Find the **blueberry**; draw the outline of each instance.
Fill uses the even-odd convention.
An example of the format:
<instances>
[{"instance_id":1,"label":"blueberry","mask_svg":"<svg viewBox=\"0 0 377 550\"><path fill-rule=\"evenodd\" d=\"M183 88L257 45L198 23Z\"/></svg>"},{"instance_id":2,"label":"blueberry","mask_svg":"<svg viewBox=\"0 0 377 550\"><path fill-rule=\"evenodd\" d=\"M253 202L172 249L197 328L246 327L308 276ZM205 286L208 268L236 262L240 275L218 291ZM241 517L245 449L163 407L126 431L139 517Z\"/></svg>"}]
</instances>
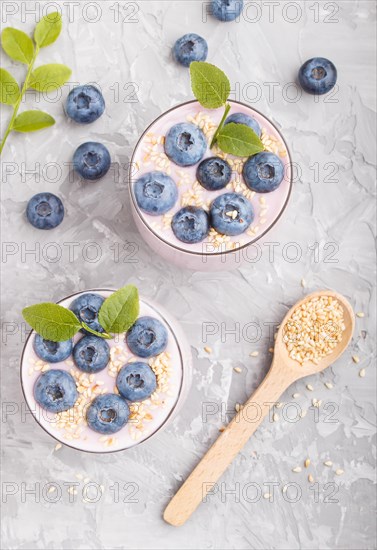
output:
<instances>
[{"instance_id":1,"label":"blueberry","mask_svg":"<svg viewBox=\"0 0 377 550\"><path fill-rule=\"evenodd\" d=\"M87 180L96 180L104 176L109 170L111 163L111 158L108 149L103 144L96 142L86 142L79 146L76 150L73 157L73 166L75 171L83 178Z\"/></svg>"},{"instance_id":2,"label":"blueberry","mask_svg":"<svg viewBox=\"0 0 377 550\"><path fill-rule=\"evenodd\" d=\"M137 319L137 320L128 331L126 337L126 342L132 353L140 357L146 358L157 355L164 351L166 349L168 338L168 334L164 325L158 320L149 316L145 316Z\"/></svg>"},{"instance_id":3,"label":"blueberry","mask_svg":"<svg viewBox=\"0 0 377 550\"><path fill-rule=\"evenodd\" d=\"M209 217L207 212L203 208L192 206L188 206L182 208L173 216L171 226L176 238L185 243L192 244L200 242L205 239L209 232Z\"/></svg>"},{"instance_id":4,"label":"blueberry","mask_svg":"<svg viewBox=\"0 0 377 550\"><path fill-rule=\"evenodd\" d=\"M74 88L69 94L67 98L65 110L67 115L77 123L86 124L91 123L98 119L103 113L105 109L105 102L101 92L95 86L89 85L83 85Z\"/></svg>"},{"instance_id":5,"label":"blueberry","mask_svg":"<svg viewBox=\"0 0 377 550\"><path fill-rule=\"evenodd\" d=\"M225 125L230 123L243 124L249 127L260 137L261 135L261 129L259 123L252 117L243 113L234 113L227 117L227 118L225 122Z\"/></svg>"},{"instance_id":6,"label":"blueberry","mask_svg":"<svg viewBox=\"0 0 377 550\"><path fill-rule=\"evenodd\" d=\"M165 153L173 162L180 166L191 166L199 162L202 158L206 150L207 145L205 137L201 129L197 126L191 123L178 123L169 130L165 138Z\"/></svg>"},{"instance_id":7,"label":"blueberry","mask_svg":"<svg viewBox=\"0 0 377 550\"><path fill-rule=\"evenodd\" d=\"M173 179L168 175L163 172L157 171L153 171L147 173L142 176L135 182L134 189L137 205L145 212L152 215L159 215L164 214L172 208L176 202L178 197L178 192L177 187Z\"/></svg>"},{"instance_id":8,"label":"blueberry","mask_svg":"<svg viewBox=\"0 0 377 550\"><path fill-rule=\"evenodd\" d=\"M58 413L69 409L73 407L78 397L78 394L75 381L71 374L62 370L54 369L41 374L36 381L34 387L34 397L38 404L45 409L51 412Z\"/></svg>"},{"instance_id":9,"label":"blueberry","mask_svg":"<svg viewBox=\"0 0 377 550\"><path fill-rule=\"evenodd\" d=\"M104 330L99 323L98 318L98 314L101 307L104 301L103 297L97 294L91 293L86 293L79 296L70 304L69 309L73 311L80 321L84 322L86 324L93 330L97 332L104 332ZM84 328L82 332L86 332Z\"/></svg>"},{"instance_id":10,"label":"blueberry","mask_svg":"<svg viewBox=\"0 0 377 550\"><path fill-rule=\"evenodd\" d=\"M196 174L197 179L204 188L210 191L218 190L223 188L230 182L232 173L229 163L219 157L212 157L202 160L198 167Z\"/></svg>"},{"instance_id":11,"label":"blueberry","mask_svg":"<svg viewBox=\"0 0 377 550\"><path fill-rule=\"evenodd\" d=\"M145 400L156 390L157 384L156 375L147 363L139 362L131 362L122 367L119 372L116 381L116 385L121 396L132 402Z\"/></svg>"},{"instance_id":12,"label":"blueberry","mask_svg":"<svg viewBox=\"0 0 377 550\"><path fill-rule=\"evenodd\" d=\"M59 342L55 342L48 340L44 339L38 334L34 337L33 346L35 352L39 358L50 363L55 363L63 361L69 357L72 352L73 346L72 340L70 340Z\"/></svg>"},{"instance_id":13,"label":"blueberry","mask_svg":"<svg viewBox=\"0 0 377 550\"><path fill-rule=\"evenodd\" d=\"M73 349L73 359L77 367L81 370L88 373L96 373L104 369L108 364L110 356L110 348L105 339L91 335L87 335L80 339L75 345Z\"/></svg>"},{"instance_id":14,"label":"blueberry","mask_svg":"<svg viewBox=\"0 0 377 550\"><path fill-rule=\"evenodd\" d=\"M269 152L262 152L250 157L245 163L243 169L243 177L246 184L250 189L258 193L268 193L277 189L283 180L284 176L284 165L278 156Z\"/></svg>"},{"instance_id":15,"label":"blueberry","mask_svg":"<svg viewBox=\"0 0 377 550\"><path fill-rule=\"evenodd\" d=\"M212 227L218 232L225 235L234 236L243 233L251 224L254 218L254 212L251 203L241 195L236 193L226 193L217 197L212 203L210 209L210 219Z\"/></svg>"},{"instance_id":16,"label":"blueberry","mask_svg":"<svg viewBox=\"0 0 377 550\"><path fill-rule=\"evenodd\" d=\"M117 432L123 428L128 421L130 413L129 407L125 400L121 397L112 393L97 396L88 407L86 417L89 427L93 430L102 434L112 434Z\"/></svg>"},{"instance_id":17,"label":"blueberry","mask_svg":"<svg viewBox=\"0 0 377 550\"><path fill-rule=\"evenodd\" d=\"M311 94L323 95L327 93L335 86L337 79L337 70L334 64L329 59L319 57L317 58L313 58L305 62L301 67L299 71L299 80L300 84L305 91Z\"/></svg>"},{"instance_id":18,"label":"blueberry","mask_svg":"<svg viewBox=\"0 0 377 550\"><path fill-rule=\"evenodd\" d=\"M33 196L29 201L27 205L26 213L28 221L35 227L39 229L51 229L56 227L63 221L64 215L64 207L60 198L50 193L39 193Z\"/></svg>"},{"instance_id":19,"label":"blueberry","mask_svg":"<svg viewBox=\"0 0 377 550\"><path fill-rule=\"evenodd\" d=\"M190 33L183 36L176 41L173 48L173 56L176 61L185 67L189 67L190 63L194 61L205 61L208 53L208 48L206 40L194 33Z\"/></svg>"},{"instance_id":20,"label":"blueberry","mask_svg":"<svg viewBox=\"0 0 377 550\"><path fill-rule=\"evenodd\" d=\"M243 6L243 0L212 0L211 5L211 12L214 17L221 21L226 21L226 22L235 20L240 14L242 10Z\"/></svg>"}]
</instances>

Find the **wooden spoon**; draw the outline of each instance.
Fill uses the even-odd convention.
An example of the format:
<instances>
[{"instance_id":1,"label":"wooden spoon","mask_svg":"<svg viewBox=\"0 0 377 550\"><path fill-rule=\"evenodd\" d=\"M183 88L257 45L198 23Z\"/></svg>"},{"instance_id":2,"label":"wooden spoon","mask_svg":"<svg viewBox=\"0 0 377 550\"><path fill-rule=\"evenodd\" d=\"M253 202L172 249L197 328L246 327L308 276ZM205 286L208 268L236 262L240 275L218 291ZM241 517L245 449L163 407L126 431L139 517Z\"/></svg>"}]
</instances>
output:
<instances>
[{"instance_id":1,"label":"wooden spoon","mask_svg":"<svg viewBox=\"0 0 377 550\"><path fill-rule=\"evenodd\" d=\"M235 416L208 451L170 502L164 513L164 520L173 526L179 526L185 523L246 443L281 395L291 384L304 377L321 372L336 360L346 349L352 337L355 321L353 309L347 300L341 295L333 291L326 290L312 293L294 305L288 312L280 326L276 339L273 360L269 371L263 382ZM332 353L319 360L318 364L307 362L302 365L289 357L288 351L283 339L283 327L297 307L316 297L321 296L332 297L337 300L343 310L345 329L341 340L334 349Z\"/></svg>"}]
</instances>

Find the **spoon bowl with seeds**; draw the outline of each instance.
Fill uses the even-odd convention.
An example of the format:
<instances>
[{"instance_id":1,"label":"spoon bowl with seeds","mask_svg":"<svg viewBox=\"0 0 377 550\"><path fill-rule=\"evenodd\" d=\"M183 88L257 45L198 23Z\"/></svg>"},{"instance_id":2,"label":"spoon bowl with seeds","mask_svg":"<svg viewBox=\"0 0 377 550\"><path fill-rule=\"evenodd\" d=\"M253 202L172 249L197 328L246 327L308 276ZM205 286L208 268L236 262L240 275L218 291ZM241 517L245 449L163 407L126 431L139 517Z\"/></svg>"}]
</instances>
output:
<instances>
[{"instance_id":1,"label":"spoon bowl with seeds","mask_svg":"<svg viewBox=\"0 0 377 550\"><path fill-rule=\"evenodd\" d=\"M290 309L284 318L276 335L274 354L271 366L263 382L237 413L199 463L168 505L164 513L164 520L174 526L182 525L189 518L205 497L277 402L284 391L292 384L301 378L319 373L332 364L346 349L352 337L355 321L353 309L347 299L335 291L325 290L309 294Z\"/></svg>"}]
</instances>

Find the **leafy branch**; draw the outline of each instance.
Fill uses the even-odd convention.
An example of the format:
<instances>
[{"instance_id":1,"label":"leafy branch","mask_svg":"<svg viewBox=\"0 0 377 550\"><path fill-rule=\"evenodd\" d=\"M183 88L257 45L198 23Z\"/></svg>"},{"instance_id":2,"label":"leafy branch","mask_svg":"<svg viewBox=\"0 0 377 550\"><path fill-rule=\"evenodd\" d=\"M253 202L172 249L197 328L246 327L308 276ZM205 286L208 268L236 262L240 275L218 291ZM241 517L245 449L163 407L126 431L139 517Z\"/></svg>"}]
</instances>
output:
<instances>
[{"instance_id":1,"label":"leafy branch","mask_svg":"<svg viewBox=\"0 0 377 550\"><path fill-rule=\"evenodd\" d=\"M68 67L62 64L47 64L33 69L40 49L46 47L55 42L61 32L62 24L61 16L57 11L43 17L35 27L33 40L24 32L9 26L3 30L1 36L1 44L4 51L12 60L20 62L27 66L27 72L21 89L13 76L6 69L0 68L0 102L13 107L13 113L0 145L0 154L1 154L9 134L13 131L25 133L35 131L52 126L55 122L54 118L49 114L39 110L31 110L18 113L23 97L28 89L33 89L40 92L59 89L69 78L72 72Z\"/></svg>"},{"instance_id":2,"label":"leafy branch","mask_svg":"<svg viewBox=\"0 0 377 550\"><path fill-rule=\"evenodd\" d=\"M196 98L203 107L211 109L216 109L224 106L224 113L211 141L210 148L217 144L222 151L233 155L242 157L254 155L264 150L264 146L257 134L247 125L231 123L224 125L231 106L227 101L229 97L231 88L229 80L223 71L211 64L204 62L192 62L190 65L191 87Z\"/></svg>"},{"instance_id":3,"label":"leafy branch","mask_svg":"<svg viewBox=\"0 0 377 550\"><path fill-rule=\"evenodd\" d=\"M73 337L76 333L82 329L100 338L110 339L114 337L112 333L121 333L127 331L135 322L139 314L139 300L138 289L132 285L127 285L110 295L103 303L98 314L98 320L105 332L96 332L80 319L70 310L60 305L48 302L36 304L23 309L22 314L26 322L39 334L45 339L56 342L65 341Z\"/></svg>"}]
</instances>

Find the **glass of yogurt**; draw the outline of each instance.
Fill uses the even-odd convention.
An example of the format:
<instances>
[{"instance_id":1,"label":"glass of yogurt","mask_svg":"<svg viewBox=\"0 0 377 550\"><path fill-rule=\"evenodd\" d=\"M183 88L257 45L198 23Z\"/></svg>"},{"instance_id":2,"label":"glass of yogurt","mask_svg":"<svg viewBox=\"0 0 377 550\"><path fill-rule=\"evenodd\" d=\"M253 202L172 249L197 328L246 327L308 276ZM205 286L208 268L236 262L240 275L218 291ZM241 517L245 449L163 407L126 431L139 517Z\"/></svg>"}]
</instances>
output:
<instances>
[{"instance_id":1,"label":"glass of yogurt","mask_svg":"<svg viewBox=\"0 0 377 550\"><path fill-rule=\"evenodd\" d=\"M209 271L233 269L251 260L255 255L251 245L266 235L279 219L288 203L292 185L292 173L291 158L286 142L277 128L263 115L249 106L235 101L229 101L231 109L227 117L244 115L253 119L266 152L275 155L280 166L282 177L277 187L267 191L254 190L245 182L244 167L248 159L224 153L216 145L210 149L209 145L223 115L223 109L206 109L194 100L172 108L160 116L144 131L134 150L130 164L129 185L133 217L142 236L149 246L165 259L179 266L195 270ZM211 225L211 207L216 199L226 193L241 195L252 206L252 221L241 234L234 235L225 234L218 228ZM167 136L172 133L172 129L182 123L197 127L205 140L204 152L198 161L190 165L183 165L185 160L178 157L179 164L175 161L167 142ZM205 236L197 242L183 242L174 230L174 221L181 209L186 207L200 208L208 213L209 227ZM230 180L223 188L214 190L204 187L198 177L198 170L203 161L214 157L225 161L231 172ZM153 212L150 206L166 181L159 176L154 180L156 172L172 179L176 188L167 199L163 213ZM192 146L192 134L183 132L178 136L176 144L184 149ZM256 165L256 170L260 170L264 178L272 177L268 170L274 171L274 167ZM240 219L240 213L231 207L225 214ZM148 203L140 194L140 190L150 195ZM147 182L148 188L141 188L141 182ZM186 219L187 223L192 223L191 219Z\"/></svg>"},{"instance_id":2,"label":"glass of yogurt","mask_svg":"<svg viewBox=\"0 0 377 550\"><path fill-rule=\"evenodd\" d=\"M69 344L72 352L60 361L56 361L52 354L50 360L41 358L37 343L41 338L35 331L31 332L24 347L21 360L21 384L26 402L35 419L46 432L63 444L81 451L96 453L106 453L128 449L149 439L168 425L182 407L189 390L192 378L192 360L190 347L179 324L164 308L148 299L141 297L139 319L152 319L163 331L165 339L163 352L144 358L135 354L134 344L128 339L131 329L126 333L115 335L114 339L108 340L97 338L106 348L109 358L104 360L106 366L97 372L84 372L77 359L79 348L75 346L88 334L77 333ZM65 405L63 411L55 412L48 410L38 402L40 388L44 379L55 375L57 370L63 378L73 386L73 406ZM95 409L94 405L110 394L117 400L122 399L121 409L108 407L100 412L106 422L111 423L113 415L127 413L128 418L122 427L113 433L105 433L92 428L88 419ZM137 400L133 397L123 399L119 389L124 390L120 383L120 372L125 366L131 368L131 382L136 391L143 391L144 379L134 372L135 368L141 362L148 365L154 383L153 392L148 397ZM104 289L99 289L73 294L58 303L69 309L80 296L91 294L106 298L115 291ZM52 383L43 386L49 397L54 391L54 399L63 397ZM149 343L150 331L145 331L136 335L144 343ZM80 352L84 360L92 359L89 347ZM48 350L53 354L56 347L54 343L47 342Z\"/></svg>"}]
</instances>

